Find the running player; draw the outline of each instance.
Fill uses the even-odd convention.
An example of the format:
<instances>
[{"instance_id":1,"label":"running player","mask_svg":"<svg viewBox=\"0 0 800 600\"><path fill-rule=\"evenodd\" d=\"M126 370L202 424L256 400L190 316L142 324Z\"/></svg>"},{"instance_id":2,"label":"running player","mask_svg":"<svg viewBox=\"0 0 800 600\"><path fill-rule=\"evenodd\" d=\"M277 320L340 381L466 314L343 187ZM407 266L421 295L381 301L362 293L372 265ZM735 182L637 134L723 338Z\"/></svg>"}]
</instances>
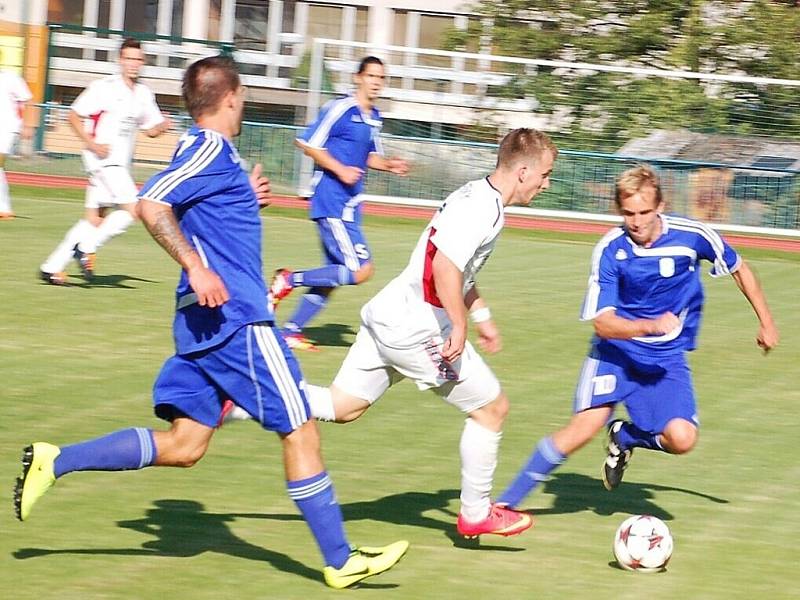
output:
<instances>
[{"instance_id":1,"label":"running player","mask_svg":"<svg viewBox=\"0 0 800 600\"><path fill-rule=\"evenodd\" d=\"M490 255L504 224L504 210L506 206L527 205L536 195L547 189L557 149L546 135L533 129L516 129L505 136L500 145L495 172L485 178L469 182L450 195L423 232L405 270L361 309L362 326L331 387L306 386L312 413L317 419L347 422L358 418L394 384L405 377L414 381L420 390L431 390L467 415L460 443L462 470L461 507L456 530L467 538L483 534L514 535L532 526L532 516L491 503L490 497L502 428L510 404L496 377L467 340L467 314L476 325L479 346L490 354L501 350L501 337L474 280Z\"/></svg>"},{"instance_id":2,"label":"running player","mask_svg":"<svg viewBox=\"0 0 800 600\"><path fill-rule=\"evenodd\" d=\"M581 320L593 320L595 333L581 371L574 400L574 415L567 425L539 442L530 459L497 501L514 508L550 473L608 424L607 454L602 469L603 484L609 491L619 486L635 447L676 454L688 453L697 442L699 422L692 380L685 353L695 349L704 299L700 278L702 259L712 263L712 276L731 275L755 311L760 324L756 342L766 352L776 346L780 337L758 280L740 256L711 228L694 220L663 214L664 204L658 176L651 167L641 166L623 172L617 180L615 200L624 224L609 231L595 247ZM630 420L610 420L617 403L624 403Z\"/></svg>"},{"instance_id":3,"label":"running player","mask_svg":"<svg viewBox=\"0 0 800 600\"><path fill-rule=\"evenodd\" d=\"M90 280L94 273L96 251L112 238L124 232L136 219L137 190L130 172L137 132L140 128L150 137L156 137L168 130L172 122L158 110L153 93L138 80L145 56L138 39L128 38L121 45L119 58L120 74L92 82L78 97L72 105L69 115L69 123L85 145L82 156L89 178L85 202L85 215L67 233L62 241L40 267L40 276L43 281L56 285L65 284L67 277L64 271L71 258L75 257L85 279Z\"/></svg>"},{"instance_id":4,"label":"running player","mask_svg":"<svg viewBox=\"0 0 800 600\"><path fill-rule=\"evenodd\" d=\"M293 315L284 324L284 336L291 348L314 351L317 347L301 333L305 325L323 309L334 288L344 285L358 285L368 280L374 272L370 250L361 228L360 201L367 167L404 176L409 171L406 160L384 157L379 138L382 123L379 111L374 105L384 86L385 72L382 60L370 55L362 60L355 76L355 94L329 102L321 111L317 119L296 139L296 145L315 162L310 217L317 225L326 265L317 268L292 272L287 269L278 269L270 288L272 301L276 305L296 287L303 286L310 288L300 301Z\"/></svg>"},{"instance_id":5,"label":"running player","mask_svg":"<svg viewBox=\"0 0 800 600\"><path fill-rule=\"evenodd\" d=\"M172 424L167 432L133 427L97 439L60 447L40 441L23 450L23 472L15 488L15 507L19 520L27 520L33 505L60 477L75 471L115 471L157 466L191 467L205 455L219 418L224 393L268 430L277 432L282 442L287 489L311 530L325 559L324 578L329 586L343 588L391 568L404 554L409 543L402 541L380 548L352 548L345 537L341 511L322 460L317 424L310 417L300 368L274 325L272 312L265 300L267 291L262 272L262 231L258 207L263 204L269 188L258 167L249 178L231 141L240 132L245 92L233 59L213 56L192 64L184 74L183 93L188 111L196 123L181 139L169 167L143 186L139 211L148 231L183 269L177 288L174 327L176 354L166 361L154 385L155 413Z\"/></svg>"}]
</instances>

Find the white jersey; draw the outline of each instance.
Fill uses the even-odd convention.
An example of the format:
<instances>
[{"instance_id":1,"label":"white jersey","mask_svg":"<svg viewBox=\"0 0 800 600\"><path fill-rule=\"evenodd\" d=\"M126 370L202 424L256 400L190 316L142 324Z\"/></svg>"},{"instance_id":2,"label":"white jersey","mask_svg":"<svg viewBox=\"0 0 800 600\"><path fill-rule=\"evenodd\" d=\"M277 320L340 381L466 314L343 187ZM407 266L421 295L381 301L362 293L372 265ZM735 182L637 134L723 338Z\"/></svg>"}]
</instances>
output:
<instances>
[{"instance_id":1,"label":"white jersey","mask_svg":"<svg viewBox=\"0 0 800 600\"><path fill-rule=\"evenodd\" d=\"M0 129L6 133L19 133L22 125L22 116L21 112L22 104L28 101L32 98L31 92L24 80L15 73L7 72L0 72Z\"/></svg>"},{"instance_id":2,"label":"white jersey","mask_svg":"<svg viewBox=\"0 0 800 600\"><path fill-rule=\"evenodd\" d=\"M449 196L423 232L404 271L389 283L362 308L361 315L363 322L384 345L399 348L407 348L437 336L448 337L451 323L436 293L432 270L433 257L440 251L463 272L463 291L465 295L475 285L475 277L490 255L504 224L504 213L501 195L485 178L467 183Z\"/></svg>"},{"instance_id":3,"label":"white jersey","mask_svg":"<svg viewBox=\"0 0 800 600\"><path fill-rule=\"evenodd\" d=\"M150 129L165 120L156 104L154 95L145 85L137 83L131 88L125 83L120 75L114 75L93 82L80 94L71 107L78 115L84 118L84 130L89 133L96 143L110 145L109 156L102 160L89 150L83 150L84 165L90 173L107 166L118 166L129 167L132 161L136 137L137 129Z\"/></svg>"}]
</instances>

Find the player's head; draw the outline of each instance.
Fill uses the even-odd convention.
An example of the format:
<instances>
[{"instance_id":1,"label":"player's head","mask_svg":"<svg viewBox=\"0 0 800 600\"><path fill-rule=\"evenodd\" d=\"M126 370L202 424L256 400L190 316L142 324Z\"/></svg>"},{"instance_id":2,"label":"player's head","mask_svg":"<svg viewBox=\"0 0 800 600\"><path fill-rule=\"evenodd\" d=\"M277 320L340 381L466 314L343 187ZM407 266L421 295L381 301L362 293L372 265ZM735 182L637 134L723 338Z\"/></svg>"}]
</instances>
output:
<instances>
[{"instance_id":1,"label":"player's head","mask_svg":"<svg viewBox=\"0 0 800 600\"><path fill-rule=\"evenodd\" d=\"M385 84L385 69L383 61L377 57L373 56L367 56L360 61L358 69L354 77L357 89L357 93L363 96L367 100L371 102L378 98Z\"/></svg>"},{"instance_id":2,"label":"player's head","mask_svg":"<svg viewBox=\"0 0 800 600\"><path fill-rule=\"evenodd\" d=\"M509 179L513 189L512 197L509 204L522 205L529 204L537 194L549 188L550 182L550 176L558 151L551 139L543 132L528 128L521 128L510 131L501 141L498 152L496 171Z\"/></svg>"},{"instance_id":3,"label":"player's head","mask_svg":"<svg viewBox=\"0 0 800 600\"><path fill-rule=\"evenodd\" d=\"M241 84L238 69L233 59L226 56L215 56L202 59L189 66L183 75L182 94L187 110L196 123L213 118L218 121L233 135L239 135L244 105L245 88Z\"/></svg>"},{"instance_id":4,"label":"player's head","mask_svg":"<svg viewBox=\"0 0 800 600\"><path fill-rule=\"evenodd\" d=\"M640 165L629 169L620 174L617 179L615 193L615 202L619 211L623 218L625 228L632 240L641 245L648 245L657 239L661 232L661 221L659 217L664 207L663 198L659 178L654 169L646 165Z\"/></svg>"},{"instance_id":5,"label":"player's head","mask_svg":"<svg viewBox=\"0 0 800 600\"><path fill-rule=\"evenodd\" d=\"M145 56L138 39L132 38L125 38L120 47L119 60L122 77L131 82L136 82L139 77L141 69L145 61Z\"/></svg>"}]
</instances>

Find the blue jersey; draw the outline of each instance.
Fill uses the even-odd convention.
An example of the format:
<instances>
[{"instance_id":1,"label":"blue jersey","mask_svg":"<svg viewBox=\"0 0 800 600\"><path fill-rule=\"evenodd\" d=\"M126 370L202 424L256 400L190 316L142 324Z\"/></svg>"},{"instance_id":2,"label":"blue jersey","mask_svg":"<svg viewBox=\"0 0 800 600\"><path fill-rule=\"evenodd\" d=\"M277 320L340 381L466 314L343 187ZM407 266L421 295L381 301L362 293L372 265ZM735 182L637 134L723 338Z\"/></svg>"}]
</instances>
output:
<instances>
[{"instance_id":1,"label":"blue jersey","mask_svg":"<svg viewBox=\"0 0 800 600\"><path fill-rule=\"evenodd\" d=\"M205 265L221 277L230 295L230 300L218 308L199 307L185 271L181 273L176 292L176 313L174 321L174 335L177 354L187 354L219 345L245 324L274 320L267 303L267 292L262 272L261 242L262 230L257 199L234 146L217 132L194 126L182 136L168 168L151 178L140 191L139 197L171 206L184 236L194 247Z\"/></svg>"},{"instance_id":2,"label":"blue jersey","mask_svg":"<svg viewBox=\"0 0 800 600\"><path fill-rule=\"evenodd\" d=\"M297 139L312 148L325 149L331 156L344 165L358 167L366 173L368 156L373 152L383 154L379 138L382 123L379 111L374 106L369 114L363 114L354 96L346 96L329 102L322 108L316 120L306 128ZM334 175L316 165L312 181L311 214L312 219L331 217L357 223L360 219L359 198L364 186L364 176L352 185L346 185Z\"/></svg>"},{"instance_id":3,"label":"blue jersey","mask_svg":"<svg viewBox=\"0 0 800 600\"><path fill-rule=\"evenodd\" d=\"M699 222L682 217L661 215L662 234L649 248L639 246L627 235L623 226L608 232L595 247L592 257L592 267L581 316L581 320L591 320L607 310L615 310L618 316L629 319L653 319L669 311L680 318L681 326L666 335L636 337L628 340L606 340L640 363L647 365L657 364L660 358L695 349L701 320L704 296L700 278L699 260L704 259L712 263L711 276L720 276L732 273L739 268L741 260L737 253L711 228Z\"/></svg>"}]
</instances>

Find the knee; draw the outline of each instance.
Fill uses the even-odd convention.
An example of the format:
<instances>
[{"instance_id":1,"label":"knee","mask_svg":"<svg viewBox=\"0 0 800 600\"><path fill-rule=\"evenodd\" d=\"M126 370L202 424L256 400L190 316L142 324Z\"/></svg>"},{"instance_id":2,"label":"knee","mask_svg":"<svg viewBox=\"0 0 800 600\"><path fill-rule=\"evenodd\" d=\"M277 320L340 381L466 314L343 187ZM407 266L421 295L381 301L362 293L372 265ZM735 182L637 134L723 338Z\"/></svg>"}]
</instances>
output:
<instances>
[{"instance_id":1,"label":"knee","mask_svg":"<svg viewBox=\"0 0 800 600\"><path fill-rule=\"evenodd\" d=\"M508 414L510 406L509 400L505 394L501 391L500 395L491 402L477 410L470 413L470 417L483 426L494 431L501 431L505 420Z\"/></svg>"},{"instance_id":2,"label":"knee","mask_svg":"<svg viewBox=\"0 0 800 600\"><path fill-rule=\"evenodd\" d=\"M664 442L667 450L671 453L676 454L685 454L692 450L696 444L698 437L698 432L696 427L691 423L682 419L675 419L668 424L663 433Z\"/></svg>"},{"instance_id":3,"label":"knee","mask_svg":"<svg viewBox=\"0 0 800 600\"><path fill-rule=\"evenodd\" d=\"M371 278L374 274L374 266L372 262L367 262L359 269L355 272L354 277L355 284L358 285L365 282Z\"/></svg>"}]
</instances>

